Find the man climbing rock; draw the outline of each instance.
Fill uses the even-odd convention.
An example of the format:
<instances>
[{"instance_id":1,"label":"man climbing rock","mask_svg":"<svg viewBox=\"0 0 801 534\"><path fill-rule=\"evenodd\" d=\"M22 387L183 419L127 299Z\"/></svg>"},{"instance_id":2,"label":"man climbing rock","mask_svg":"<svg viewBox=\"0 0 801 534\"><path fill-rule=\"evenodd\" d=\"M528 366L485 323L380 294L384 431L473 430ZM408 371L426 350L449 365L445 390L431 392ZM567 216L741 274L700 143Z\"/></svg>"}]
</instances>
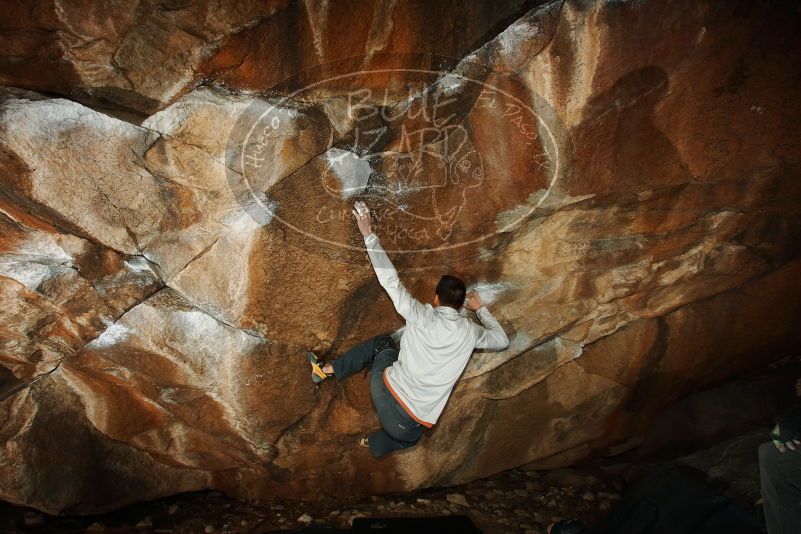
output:
<instances>
[{"instance_id":1,"label":"man climbing rock","mask_svg":"<svg viewBox=\"0 0 801 534\"><path fill-rule=\"evenodd\" d=\"M474 349L505 350L508 346L508 339L502 327L482 303L477 293L466 294L465 282L453 276L443 275L436 288L432 304L423 304L412 297L402 284L395 269L372 229L370 211L364 203L357 201L353 213L366 245L367 251L379 282L389 295L397 311L407 322L399 350L390 336L379 336L356 345L341 357L330 362L321 361L312 353L308 354L314 381L318 383L332 376L342 380L364 368L371 367L371 396L379 418L381 429L361 438L359 444L368 448L375 457L381 457L396 450L409 447L419 442L424 428L431 428L437 421L457 380L462 373ZM482 325L472 322L461 310L463 306L475 312Z\"/></svg>"}]
</instances>

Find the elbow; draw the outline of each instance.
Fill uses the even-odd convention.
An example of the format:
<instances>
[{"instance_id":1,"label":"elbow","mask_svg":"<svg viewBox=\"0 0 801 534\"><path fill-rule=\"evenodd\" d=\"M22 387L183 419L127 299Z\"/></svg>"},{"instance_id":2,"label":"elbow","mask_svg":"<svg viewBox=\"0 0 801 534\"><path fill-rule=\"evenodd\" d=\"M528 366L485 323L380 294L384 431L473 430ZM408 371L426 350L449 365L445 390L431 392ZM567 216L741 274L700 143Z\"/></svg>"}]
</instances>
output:
<instances>
[{"instance_id":1,"label":"elbow","mask_svg":"<svg viewBox=\"0 0 801 534\"><path fill-rule=\"evenodd\" d=\"M510 343L508 338L504 333L503 335L499 341L499 346L497 350L499 351L503 351L509 348Z\"/></svg>"}]
</instances>

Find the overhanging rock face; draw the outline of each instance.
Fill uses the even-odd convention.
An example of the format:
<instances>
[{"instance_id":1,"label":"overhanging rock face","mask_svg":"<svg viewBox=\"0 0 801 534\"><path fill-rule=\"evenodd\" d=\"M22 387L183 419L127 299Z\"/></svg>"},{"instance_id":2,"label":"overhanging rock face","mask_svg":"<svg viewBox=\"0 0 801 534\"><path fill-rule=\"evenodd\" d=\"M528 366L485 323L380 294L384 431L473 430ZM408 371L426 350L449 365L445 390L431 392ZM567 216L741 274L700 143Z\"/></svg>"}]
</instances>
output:
<instances>
[{"instance_id":1,"label":"overhanging rock face","mask_svg":"<svg viewBox=\"0 0 801 534\"><path fill-rule=\"evenodd\" d=\"M401 2L305 2L167 9L145 2L105 15L90 7L35 8L8 4L0 72L0 274L0 498L51 512L90 513L168 494L207 488L258 499L396 492L437 484L456 484L524 464L554 467L635 447L661 409L692 392L768 363L801 345L801 150L797 142L801 113L801 25L796 8L708 1L482 3L430 2L422 13ZM307 347L334 356L359 340L403 326L371 270L349 210L357 198L369 203L378 220L375 229L413 295L427 302L441 273L456 273L477 288L511 337L508 351L474 355L439 422L416 447L376 462L356 441L376 426L366 376L314 387L304 355Z\"/></svg>"}]
</instances>

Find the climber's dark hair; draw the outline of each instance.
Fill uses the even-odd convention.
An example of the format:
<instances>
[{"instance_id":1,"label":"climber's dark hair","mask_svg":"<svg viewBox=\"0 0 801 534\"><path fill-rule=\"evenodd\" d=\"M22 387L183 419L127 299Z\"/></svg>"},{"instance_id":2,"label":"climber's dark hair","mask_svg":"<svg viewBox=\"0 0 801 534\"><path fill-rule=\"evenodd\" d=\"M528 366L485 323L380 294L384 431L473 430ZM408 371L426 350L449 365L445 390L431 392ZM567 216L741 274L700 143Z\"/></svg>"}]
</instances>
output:
<instances>
[{"instance_id":1,"label":"climber's dark hair","mask_svg":"<svg viewBox=\"0 0 801 534\"><path fill-rule=\"evenodd\" d=\"M456 277L448 275L443 275L436 287L435 293L439 296L440 304L451 307L458 310L464 303L466 292L466 287L464 282L460 279Z\"/></svg>"}]
</instances>

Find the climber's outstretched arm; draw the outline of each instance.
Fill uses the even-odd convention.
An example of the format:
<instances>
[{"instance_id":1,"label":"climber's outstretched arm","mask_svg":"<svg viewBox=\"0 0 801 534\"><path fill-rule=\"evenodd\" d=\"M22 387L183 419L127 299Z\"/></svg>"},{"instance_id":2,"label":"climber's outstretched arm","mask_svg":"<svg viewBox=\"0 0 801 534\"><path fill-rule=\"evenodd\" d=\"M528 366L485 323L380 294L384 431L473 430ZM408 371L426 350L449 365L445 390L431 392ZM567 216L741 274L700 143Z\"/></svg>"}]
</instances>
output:
<instances>
[{"instance_id":1,"label":"climber's outstretched arm","mask_svg":"<svg viewBox=\"0 0 801 534\"><path fill-rule=\"evenodd\" d=\"M423 304L413 298L400 281L397 272L380 243L377 236L372 232L370 211L363 202L357 202L353 213L364 239L368 254L379 282L389 295L398 313L408 322L419 321L434 310L430 307Z\"/></svg>"}]
</instances>

